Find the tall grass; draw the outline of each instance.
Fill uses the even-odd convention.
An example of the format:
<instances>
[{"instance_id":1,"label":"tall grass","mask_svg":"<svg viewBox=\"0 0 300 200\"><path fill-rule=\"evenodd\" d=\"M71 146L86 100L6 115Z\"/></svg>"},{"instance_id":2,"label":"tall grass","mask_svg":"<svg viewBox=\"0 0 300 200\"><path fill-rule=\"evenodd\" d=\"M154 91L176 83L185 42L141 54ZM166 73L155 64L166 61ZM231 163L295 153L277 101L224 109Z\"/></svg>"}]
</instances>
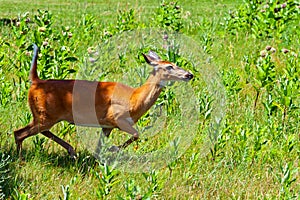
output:
<instances>
[{"instance_id":1,"label":"tall grass","mask_svg":"<svg viewBox=\"0 0 300 200\"><path fill-rule=\"evenodd\" d=\"M20 19L7 24L1 24L0 49L0 111L0 198L19 199L180 199L300 199L299 165L300 99L299 40L299 3L293 1L261 3L258 1L246 0L240 3L229 1L204 1L200 2L178 1L178 3L141 1L103 3L98 1L70 2L60 5L56 1L23 3L14 8L6 1L1 1L0 18ZM104 164L87 151L82 140L77 136L75 126L62 122L52 128L56 135L72 143L79 155L76 160L72 160L64 149L40 135L32 137L24 142L24 161L18 160L13 137L13 131L27 124L32 118L27 104L28 74L31 59L32 43L37 43L41 48L38 71L41 77L64 79L77 77L87 58L96 59L100 57L108 60L112 55L105 54L97 55L98 44L105 44L127 31L139 30L146 27L175 31L193 39L200 48L190 53L202 58L197 67L188 60L193 56L183 56L173 51L165 51L156 47L165 59L173 58L177 64L193 72L196 76L189 86L193 89L197 104L197 128L190 129L186 127L186 132L194 135L183 155L166 163L159 169L155 168L143 173L130 173L112 165ZM135 77L129 84L136 86L145 81L148 71L143 65L143 61L138 55L149 50L149 46L144 46L137 51L128 53L124 50L110 63L90 73L80 75L87 79L96 74L96 80L110 80L114 78L125 81L124 73ZM134 155L152 151L170 144L170 138L176 137L176 125L165 127L160 133L151 137L145 137L136 145L129 147L128 151ZM157 105L167 110L165 118L172 122L179 112L174 91L171 87L162 92ZM222 104L208 83L217 83L226 92L226 105ZM151 111L138 123L142 128L148 125L157 114ZM116 130L112 134L111 141L122 142L128 137ZM215 74L215 79L209 81L202 66L209 67L205 72ZM215 124L214 112L224 112L220 121ZM215 108L218 104L223 106L219 109ZM187 99L192 97L185 93ZM134 44L128 43L128 47Z\"/></svg>"}]
</instances>

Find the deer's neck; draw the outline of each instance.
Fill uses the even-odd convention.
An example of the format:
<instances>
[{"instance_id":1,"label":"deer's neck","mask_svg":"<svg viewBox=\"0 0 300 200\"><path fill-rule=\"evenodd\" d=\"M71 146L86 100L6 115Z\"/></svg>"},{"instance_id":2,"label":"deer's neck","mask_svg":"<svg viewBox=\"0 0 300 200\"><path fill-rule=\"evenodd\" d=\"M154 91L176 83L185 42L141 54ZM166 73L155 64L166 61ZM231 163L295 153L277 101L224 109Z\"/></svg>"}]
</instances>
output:
<instances>
[{"instance_id":1,"label":"deer's neck","mask_svg":"<svg viewBox=\"0 0 300 200\"><path fill-rule=\"evenodd\" d=\"M143 85L138 88L135 89L132 96L131 101L132 108L131 111L131 117L132 117L134 121L136 121L146 112L147 112L156 101L160 94L162 90L163 86L163 84L159 78L159 77L155 76L155 72L154 72L152 73L151 73L147 81Z\"/></svg>"}]
</instances>

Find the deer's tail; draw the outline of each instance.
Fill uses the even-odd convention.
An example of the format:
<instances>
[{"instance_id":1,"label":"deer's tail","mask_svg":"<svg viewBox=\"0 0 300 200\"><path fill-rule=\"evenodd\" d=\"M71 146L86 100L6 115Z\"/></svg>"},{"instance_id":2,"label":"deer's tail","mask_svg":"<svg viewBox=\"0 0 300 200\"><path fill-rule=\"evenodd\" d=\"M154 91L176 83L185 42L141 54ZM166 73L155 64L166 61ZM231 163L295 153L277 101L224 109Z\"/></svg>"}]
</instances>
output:
<instances>
[{"instance_id":1,"label":"deer's tail","mask_svg":"<svg viewBox=\"0 0 300 200\"><path fill-rule=\"evenodd\" d=\"M30 81L33 82L38 81L39 79L37 72L37 64L38 52L38 48L36 44L33 44L34 49L33 50L33 56L31 64L30 72L29 77Z\"/></svg>"}]
</instances>

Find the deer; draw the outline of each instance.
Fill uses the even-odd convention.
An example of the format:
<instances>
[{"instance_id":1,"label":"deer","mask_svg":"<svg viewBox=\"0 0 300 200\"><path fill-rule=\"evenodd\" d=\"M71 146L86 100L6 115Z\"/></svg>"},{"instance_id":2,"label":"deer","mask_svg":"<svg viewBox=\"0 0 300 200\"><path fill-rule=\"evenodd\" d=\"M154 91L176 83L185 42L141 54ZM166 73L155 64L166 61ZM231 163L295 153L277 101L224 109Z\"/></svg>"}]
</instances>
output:
<instances>
[{"instance_id":1,"label":"deer","mask_svg":"<svg viewBox=\"0 0 300 200\"><path fill-rule=\"evenodd\" d=\"M39 78L37 71L38 47L34 43L33 48L33 55L29 75L29 79L31 83L28 93L28 102L33 118L31 122L26 126L14 131L14 136L18 154L22 159L22 142L27 138L40 133L57 143L67 150L70 157L76 158L76 154L74 148L68 143L51 132L50 129L57 123L61 121L66 121L69 123L81 126L93 126L102 128L102 133L108 138L112 130L116 128L131 135L131 137L121 145L113 147L114 151L118 151L125 148L133 142L139 140L139 133L133 126L153 105L156 101L165 85L165 81L183 81L187 82L193 78L193 74L179 67L175 64L169 61L162 60L155 52L151 51L147 54L142 53L145 60L153 69L145 83L139 87L135 88L116 82L103 82L83 80L61 80L51 79L43 80Z\"/></svg>"}]
</instances>

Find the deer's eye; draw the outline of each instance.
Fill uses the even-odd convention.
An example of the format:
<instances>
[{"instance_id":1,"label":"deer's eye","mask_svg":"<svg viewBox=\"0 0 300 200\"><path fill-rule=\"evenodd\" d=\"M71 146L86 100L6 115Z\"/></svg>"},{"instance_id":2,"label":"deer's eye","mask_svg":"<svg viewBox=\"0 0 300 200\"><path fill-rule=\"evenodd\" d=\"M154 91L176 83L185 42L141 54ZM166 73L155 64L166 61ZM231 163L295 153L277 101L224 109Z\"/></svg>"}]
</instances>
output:
<instances>
[{"instance_id":1,"label":"deer's eye","mask_svg":"<svg viewBox=\"0 0 300 200\"><path fill-rule=\"evenodd\" d=\"M165 68L168 70L173 70L174 69L172 65L170 65Z\"/></svg>"}]
</instances>

